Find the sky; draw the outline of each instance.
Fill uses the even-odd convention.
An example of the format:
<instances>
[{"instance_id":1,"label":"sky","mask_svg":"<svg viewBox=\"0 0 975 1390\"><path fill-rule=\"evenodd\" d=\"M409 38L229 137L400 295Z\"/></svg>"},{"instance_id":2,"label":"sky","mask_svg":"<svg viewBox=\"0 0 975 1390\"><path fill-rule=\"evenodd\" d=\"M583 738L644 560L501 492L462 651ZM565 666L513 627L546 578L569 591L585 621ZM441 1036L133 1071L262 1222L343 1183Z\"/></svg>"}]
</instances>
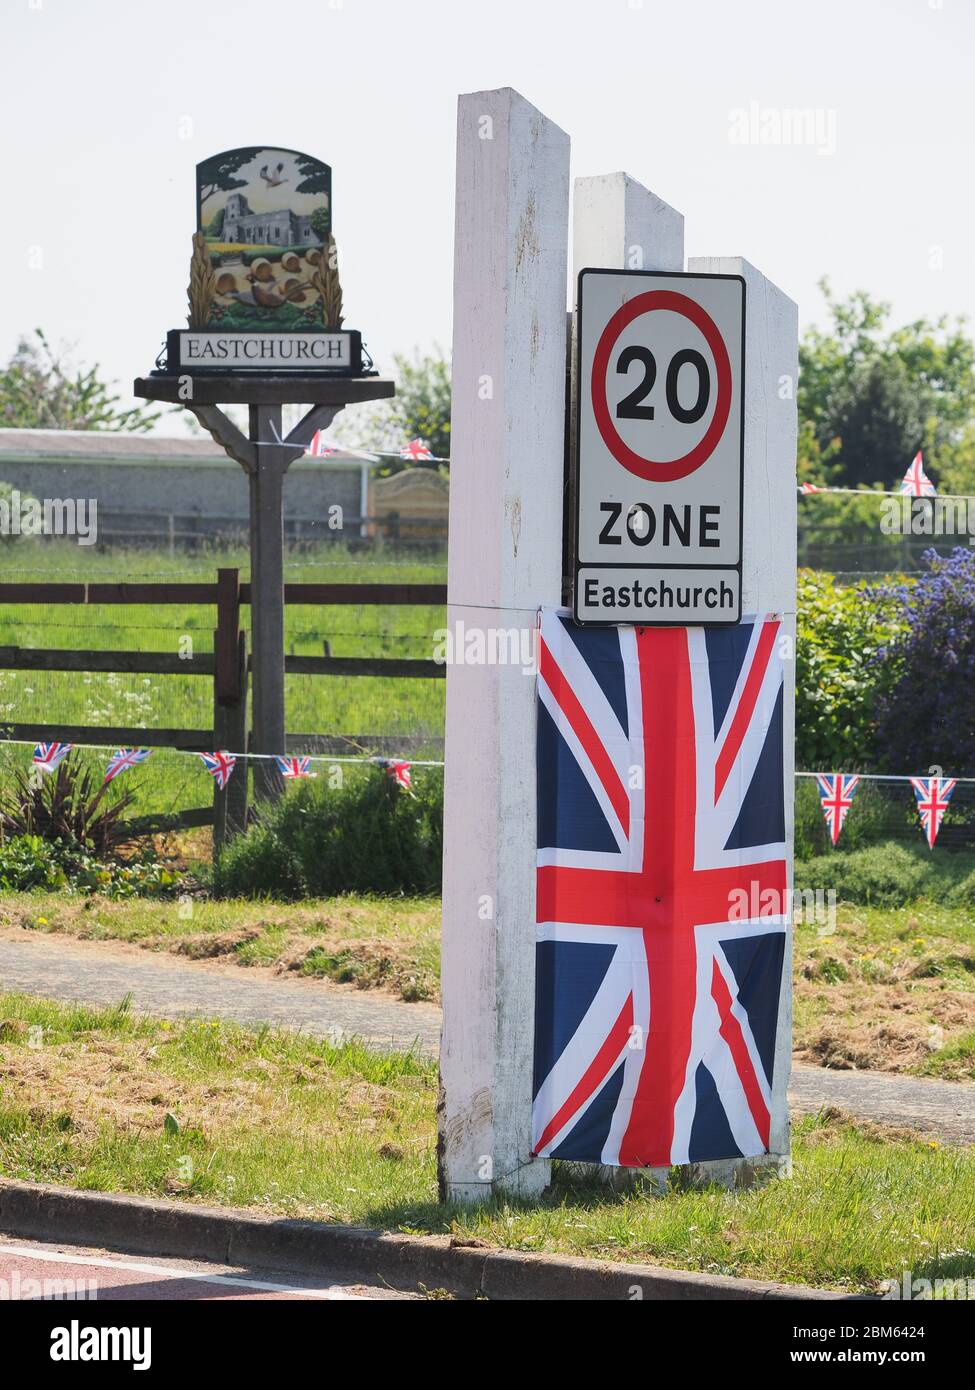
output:
<instances>
[{"instance_id":1,"label":"sky","mask_svg":"<svg viewBox=\"0 0 975 1390\"><path fill-rule=\"evenodd\" d=\"M823 321L822 275L842 294L861 287L892 303L895 321L975 311L975 283L968 248L975 204L971 159L975 48L975 0L274 0L0 0L0 45L5 56L0 105L6 152L0 190L0 264L5 270L0 359L6 360L19 337L39 326L80 365L98 361L129 404L132 378L149 370L168 329L184 324L197 161L233 146L268 144L305 151L332 165L334 223L349 327L360 328L379 368L390 371L392 353L450 347L455 123L458 93L511 85L571 135L573 176L624 170L685 214L687 255L744 255L799 303L801 325ZM799 143L775 142L784 111L809 112Z\"/></svg>"}]
</instances>

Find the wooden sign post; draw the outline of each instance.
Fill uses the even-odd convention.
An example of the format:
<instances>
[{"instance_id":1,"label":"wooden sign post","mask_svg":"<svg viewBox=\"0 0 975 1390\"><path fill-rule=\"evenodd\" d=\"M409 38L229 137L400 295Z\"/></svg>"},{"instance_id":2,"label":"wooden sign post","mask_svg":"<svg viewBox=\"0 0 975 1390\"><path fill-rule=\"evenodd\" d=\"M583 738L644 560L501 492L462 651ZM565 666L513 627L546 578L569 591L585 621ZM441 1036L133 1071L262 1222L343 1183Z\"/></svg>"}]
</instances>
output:
<instances>
[{"instance_id":1,"label":"wooden sign post","mask_svg":"<svg viewBox=\"0 0 975 1390\"><path fill-rule=\"evenodd\" d=\"M279 795L282 783L271 756L285 753L284 535L283 488L288 466L303 453L316 430L326 429L345 404L392 397L394 382L376 377L331 379L319 377L199 376L152 376L135 380L134 393L143 398L182 404L245 471L250 487L251 627L253 693L252 730L249 751L267 756L255 762L254 785L256 798ZM310 405L306 414L286 436L282 430L282 404L296 402ZM219 406L226 403L247 404L249 420L246 436Z\"/></svg>"},{"instance_id":2,"label":"wooden sign post","mask_svg":"<svg viewBox=\"0 0 975 1390\"><path fill-rule=\"evenodd\" d=\"M566 346L565 331L568 139L515 92L504 90L461 97L458 122L453 419L448 604L450 631L519 630L573 597L562 585L565 428ZM548 1156L560 1157L559 1144L604 1082L594 1078L607 1059L596 1040L591 1066L582 1029L578 1086L554 1071L547 1079L535 1035L536 1012L552 1010L553 976L536 973L536 940L556 941L559 924L536 923L537 841L536 676L507 661L463 658L457 639L447 681L443 937L444 1016L441 1067L439 1170L442 1197L480 1201L498 1192L538 1193L550 1179ZM797 325L795 306L747 263L736 259L692 262L696 275L741 276L748 296L743 398L744 448L741 613L773 616L784 670L783 863L791 891L795 576L795 480ZM682 216L623 173L576 181L575 194L575 268L673 272L684 271ZM768 1142L692 1167L691 1178L735 1183L762 1169L787 1170L789 1150L786 1090L792 1041L788 949L778 990L772 1081L752 1078L768 1111ZM586 1161L652 1167L640 1156L624 1158L618 1141ZM546 1086L557 1094L551 1125L538 1122ZM778 919L787 940L792 896L783 895ZM568 926L564 939L585 941L585 927ZM627 1078L640 1073L640 1057L626 1061ZM569 385L571 406L584 382Z\"/></svg>"},{"instance_id":3,"label":"wooden sign post","mask_svg":"<svg viewBox=\"0 0 975 1390\"><path fill-rule=\"evenodd\" d=\"M344 405L392 397L394 384L364 370L361 334L343 327L342 300L332 229L331 169L317 158L292 150L258 146L221 152L197 165L197 219L188 292L188 327L168 332L165 366L134 383L136 396L184 405L247 474L249 483L252 613L253 720L250 748L227 751L261 754L254 767L255 796L277 796L283 786L273 758L286 752L284 624L284 480L291 462L303 454L316 431L326 429ZM282 430L282 406L295 403L310 406L304 417L286 436ZM220 407L231 403L249 407L246 436Z\"/></svg>"}]
</instances>

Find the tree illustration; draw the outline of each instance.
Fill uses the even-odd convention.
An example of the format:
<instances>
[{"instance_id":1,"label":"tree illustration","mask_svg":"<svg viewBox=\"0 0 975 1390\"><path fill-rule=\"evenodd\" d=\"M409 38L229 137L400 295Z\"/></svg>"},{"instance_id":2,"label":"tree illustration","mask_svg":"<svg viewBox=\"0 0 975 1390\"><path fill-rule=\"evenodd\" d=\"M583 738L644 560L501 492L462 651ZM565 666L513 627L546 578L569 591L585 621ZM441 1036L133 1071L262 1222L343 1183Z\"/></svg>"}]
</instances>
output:
<instances>
[{"instance_id":1,"label":"tree illustration","mask_svg":"<svg viewBox=\"0 0 975 1390\"><path fill-rule=\"evenodd\" d=\"M327 242L330 231L330 213L326 207L317 207L311 215L310 224L313 232L323 244Z\"/></svg>"},{"instance_id":2,"label":"tree illustration","mask_svg":"<svg viewBox=\"0 0 975 1390\"><path fill-rule=\"evenodd\" d=\"M295 157L298 168L303 177L301 182L296 185L296 192L303 193L323 193L329 196L330 202L330 190L331 171L329 167L320 161L310 156L298 153Z\"/></svg>"},{"instance_id":3,"label":"tree illustration","mask_svg":"<svg viewBox=\"0 0 975 1390\"><path fill-rule=\"evenodd\" d=\"M247 181L234 177L241 168L261 153L261 147L247 147L221 153L201 162L197 167L197 176L201 204L205 202L218 191L226 191L245 186Z\"/></svg>"}]
</instances>

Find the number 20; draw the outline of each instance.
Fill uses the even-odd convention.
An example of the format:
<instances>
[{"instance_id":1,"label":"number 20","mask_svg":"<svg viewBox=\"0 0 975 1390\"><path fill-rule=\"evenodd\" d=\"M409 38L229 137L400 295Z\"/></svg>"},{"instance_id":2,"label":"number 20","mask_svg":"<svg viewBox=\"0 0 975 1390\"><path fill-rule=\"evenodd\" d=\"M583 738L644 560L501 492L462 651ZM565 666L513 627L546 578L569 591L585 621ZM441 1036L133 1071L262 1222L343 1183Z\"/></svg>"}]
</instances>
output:
<instances>
[{"instance_id":1,"label":"number 20","mask_svg":"<svg viewBox=\"0 0 975 1390\"><path fill-rule=\"evenodd\" d=\"M692 424L701 419L707 408L710 396L710 372L705 358L694 349L683 349L676 353L668 366L665 385L666 401L671 414L681 423ZM656 360L649 349L641 345L633 345L625 348L617 360L616 373L625 375L636 361L643 365L644 375L639 385L619 402L615 411L618 419L654 420L654 406L641 404L653 389L657 374ZM698 375L698 392L696 402L687 410L681 405L678 395L678 379L681 368L686 365L693 365Z\"/></svg>"}]
</instances>

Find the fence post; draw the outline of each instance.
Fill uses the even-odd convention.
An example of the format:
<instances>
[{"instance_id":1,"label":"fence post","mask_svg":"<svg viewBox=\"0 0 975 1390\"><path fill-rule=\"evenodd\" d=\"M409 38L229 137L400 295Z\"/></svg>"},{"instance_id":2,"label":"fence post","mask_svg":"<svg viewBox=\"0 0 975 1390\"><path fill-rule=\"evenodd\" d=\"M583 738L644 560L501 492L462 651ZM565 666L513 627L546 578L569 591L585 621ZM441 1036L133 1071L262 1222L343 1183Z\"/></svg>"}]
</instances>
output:
<instances>
[{"instance_id":1,"label":"fence post","mask_svg":"<svg viewBox=\"0 0 975 1390\"><path fill-rule=\"evenodd\" d=\"M237 686L239 694L236 701L226 706L227 728L227 744L231 751L245 753L249 751L248 728L248 665L247 634L242 630L238 635L237 666ZM236 767L226 790L226 820L225 831L227 839L244 832L247 826L249 767L247 760L241 760Z\"/></svg>"},{"instance_id":2,"label":"fence post","mask_svg":"<svg viewBox=\"0 0 975 1390\"><path fill-rule=\"evenodd\" d=\"M213 738L214 748L245 753L247 692L245 635L240 631L240 574L237 568L219 568L217 574L217 623L214 635ZM218 851L232 834L243 829L246 822L247 766L245 761L234 772L226 789L222 790L214 783L214 852ZM243 787L243 816L240 804L240 787Z\"/></svg>"}]
</instances>

